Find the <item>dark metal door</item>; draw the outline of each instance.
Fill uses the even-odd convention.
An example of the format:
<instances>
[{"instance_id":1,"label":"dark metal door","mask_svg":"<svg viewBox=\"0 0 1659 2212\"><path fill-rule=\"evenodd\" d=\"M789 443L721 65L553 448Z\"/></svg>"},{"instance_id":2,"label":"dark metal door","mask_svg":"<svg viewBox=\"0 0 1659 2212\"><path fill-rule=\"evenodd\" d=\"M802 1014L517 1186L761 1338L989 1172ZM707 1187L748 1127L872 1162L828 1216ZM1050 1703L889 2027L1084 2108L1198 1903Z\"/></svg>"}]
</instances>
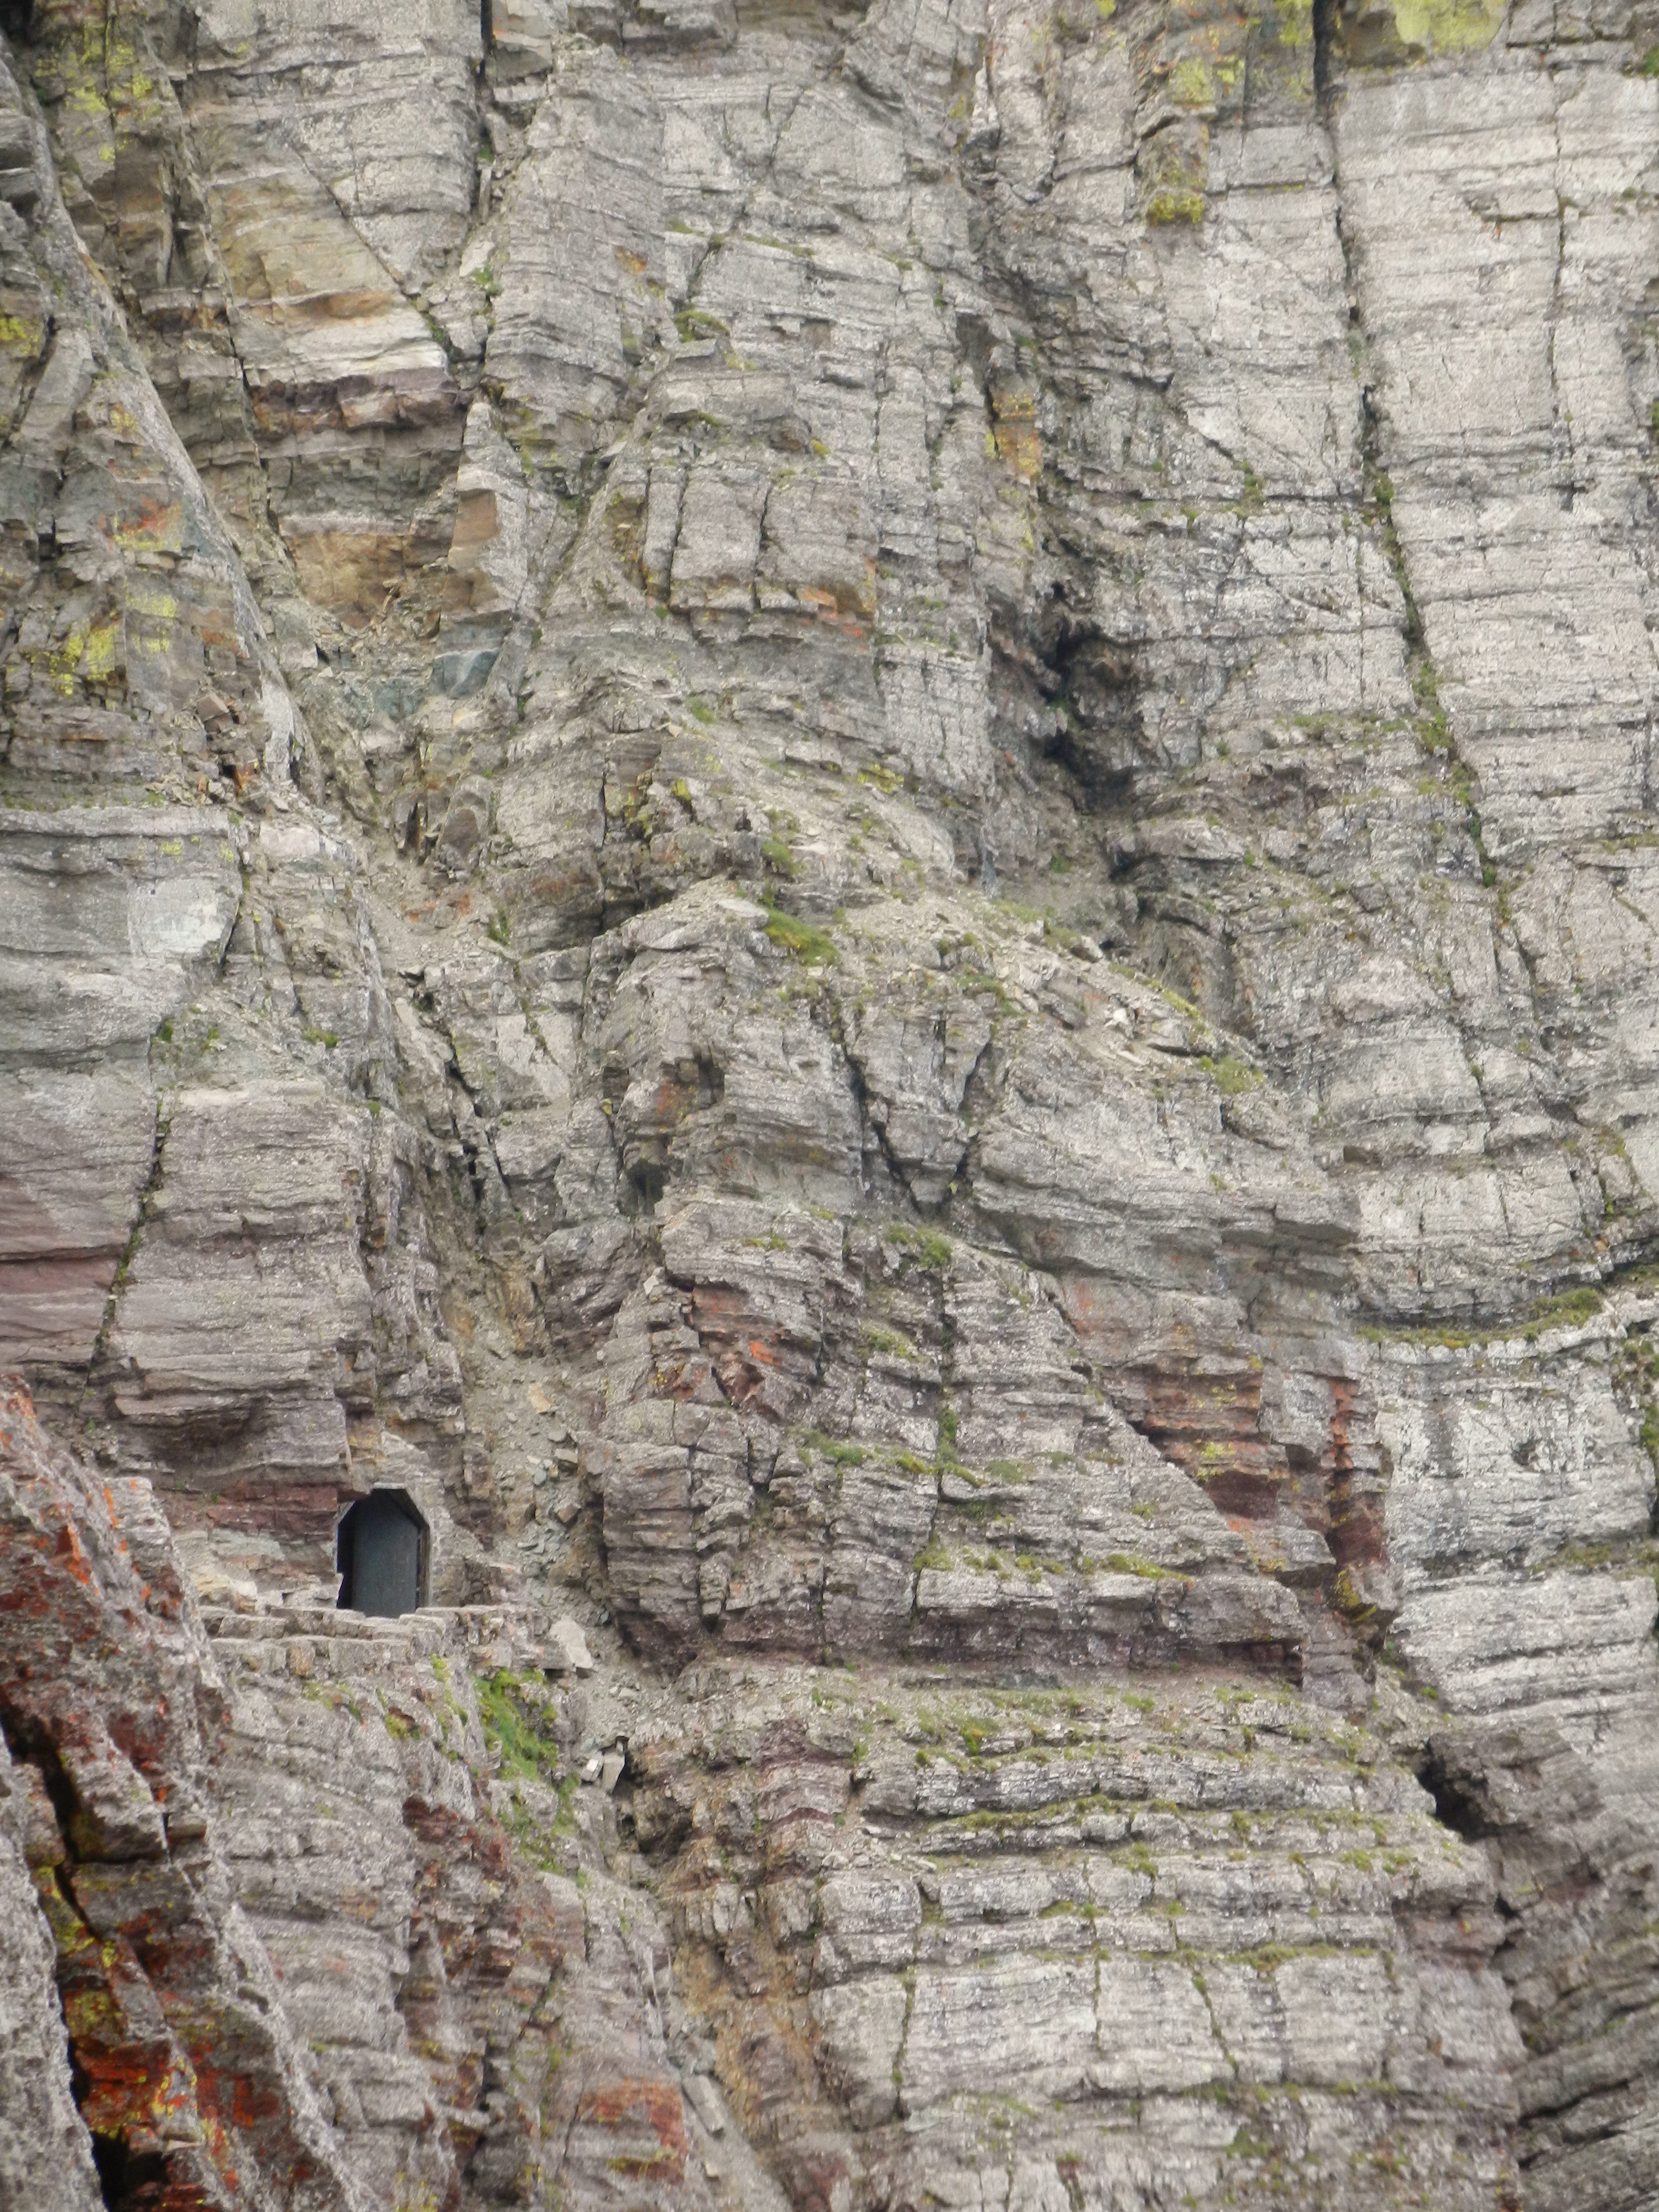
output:
<instances>
[{"instance_id":1,"label":"dark metal door","mask_svg":"<svg viewBox=\"0 0 1659 2212\"><path fill-rule=\"evenodd\" d=\"M365 1614L392 1618L416 1609L418 1601L420 1531L410 1516L392 1498L373 1494L359 1504L353 1517L351 1595L352 1608Z\"/></svg>"}]
</instances>

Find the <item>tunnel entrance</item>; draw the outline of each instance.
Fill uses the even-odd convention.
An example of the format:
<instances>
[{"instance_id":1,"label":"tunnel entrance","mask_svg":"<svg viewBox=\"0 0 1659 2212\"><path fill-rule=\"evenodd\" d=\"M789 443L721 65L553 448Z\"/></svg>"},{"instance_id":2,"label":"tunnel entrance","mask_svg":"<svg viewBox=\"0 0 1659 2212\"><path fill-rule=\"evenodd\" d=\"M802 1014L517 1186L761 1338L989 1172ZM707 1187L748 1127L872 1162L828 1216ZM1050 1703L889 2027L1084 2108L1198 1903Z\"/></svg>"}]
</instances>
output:
<instances>
[{"instance_id":1,"label":"tunnel entrance","mask_svg":"<svg viewBox=\"0 0 1659 2212\"><path fill-rule=\"evenodd\" d=\"M428 1525L406 1492L400 1490L378 1489L353 1504L341 1520L337 1529L336 1565L343 1577L337 1607L390 1619L410 1612L426 1601L429 1550Z\"/></svg>"}]
</instances>

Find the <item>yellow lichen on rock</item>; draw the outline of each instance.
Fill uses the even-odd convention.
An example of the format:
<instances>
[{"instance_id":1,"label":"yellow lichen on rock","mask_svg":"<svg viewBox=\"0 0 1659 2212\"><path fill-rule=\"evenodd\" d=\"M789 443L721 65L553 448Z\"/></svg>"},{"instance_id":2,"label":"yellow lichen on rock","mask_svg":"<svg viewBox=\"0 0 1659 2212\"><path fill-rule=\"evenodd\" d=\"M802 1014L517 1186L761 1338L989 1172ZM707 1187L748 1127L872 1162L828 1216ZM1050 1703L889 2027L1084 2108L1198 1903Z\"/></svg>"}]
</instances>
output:
<instances>
[{"instance_id":1,"label":"yellow lichen on rock","mask_svg":"<svg viewBox=\"0 0 1659 2212\"><path fill-rule=\"evenodd\" d=\"M1485 49L1491 42L1505 13L1504 0L1393 0L1393 14L1401 40L1407 48L1422 50L1425 53L1467 53Z\"/></svg>"}]
</instances>

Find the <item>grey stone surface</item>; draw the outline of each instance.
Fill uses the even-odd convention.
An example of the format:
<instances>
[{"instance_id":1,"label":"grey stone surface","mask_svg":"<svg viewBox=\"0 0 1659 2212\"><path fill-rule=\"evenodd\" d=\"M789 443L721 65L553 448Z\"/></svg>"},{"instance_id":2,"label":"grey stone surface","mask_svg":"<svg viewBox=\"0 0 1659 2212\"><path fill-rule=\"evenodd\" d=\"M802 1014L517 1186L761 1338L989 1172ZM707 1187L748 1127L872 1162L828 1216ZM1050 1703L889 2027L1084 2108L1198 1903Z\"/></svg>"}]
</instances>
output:
<instances>
[{"instance_id":1,"label":"grey stone surface","mask_svg":"<svg viewBox=\"0 0 1659 2212\"><path fill-rule=\"evenodd\" d=\"M253 2034L276 2111L245 2201L294 2203L292 2130L340 2202L860 2207L1642 2206L1654 2162L1656 906L1651 781L1657 17L1469 0L1180 11L1139 1L883 0L851 13L715 0L491 0L489 7L34 2L0 83L0 1346L40 1407L3 1565L27 1617L101 1593L85 1725L35 1677L9 1689L0 1885L32 1874L46 1912L7 1960L0 2177L60 2139L51 2186L90 2188L71 2080L123 2212L155 2132L88 2025L81 1930L118 1948L125 2051L184 2051L210 2105L215 2041ZM425 1522L431 1606L385 1624L332 1610L337 1516L374 1485L402 1490ZM214 1959L210 2033L132 1930ZM162 1743L134 1718L166 1665L205 1716ZM200 2194L210 2130L167 2157Z\"/></svg>"},{"instance_id":2,"label":"grey stone surface","mask_svg":"<svg viewBox=\"0 0 1659 2212\"><path fill-rule=\"evenodd\" d=\"M39 1910L25 1856L33 1795L7 1753L0 1776L5 1785L5 1821L0 1835L0 1909L8 1936L0 1963L0 2032L4 2033L0 2071L0 2181L12 2202L39 2204L48 2212L93 2212L102 2202L89 2136L73 2099L68 2041L54 1984L54 1950Z\"/></svg>"}]
</instances>

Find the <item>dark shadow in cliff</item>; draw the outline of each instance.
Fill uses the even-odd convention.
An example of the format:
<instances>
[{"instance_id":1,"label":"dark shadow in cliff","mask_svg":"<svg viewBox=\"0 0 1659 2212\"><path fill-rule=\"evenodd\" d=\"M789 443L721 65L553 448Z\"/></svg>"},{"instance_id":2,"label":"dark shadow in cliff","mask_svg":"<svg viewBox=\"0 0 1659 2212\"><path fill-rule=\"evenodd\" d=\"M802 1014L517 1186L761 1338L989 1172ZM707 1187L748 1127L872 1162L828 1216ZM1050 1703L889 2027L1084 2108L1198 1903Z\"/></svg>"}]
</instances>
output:
<instances>
[{"instance_id":1,"label":"dark shadow in cliff","mask_svg":"<svg viewBox=\"0 0 1659 2212\"><path fill-rule=\"evenodd\" d=\"M1314 80L1316 94L1322 112L1327 111L1335 82L1334 56L1338 33L1339 0L1315 0L1313 13L1314 57Z\"/></svg>"},{"instance_id":2,"label":"dark shadow in cliff","mask_svg":"<svg viewBox=\"0 0 1659 2212\"><path fill-rule=\"evenodd\" d=\"M1441 1823L1468 1842L1482 1841L1496 1834L1503 1824L1492 1803L1484 1771L1463 1755L1463 1748L1439 1737L1431 1739L1416 1768L1417 1778L1433 1801L1436 1815Z\"/></svg>"},{"instance_id":3,"label":"dark shadow in cliff","mask_svg":"<svg viewBox=\"0 0 1659 2212\"><path fill-rule=\"evenodd\" d=\"M123 2136L94 2133L92 2136L93 2155L104 2200L111 2212L125 2212L125 2208L143 2208L144 2212L162 2199L168 2183L166 2159L160 2153L134 2153ZM77 2095L81 2085L77 2075Z\"/></svg>"}]
</instances>

